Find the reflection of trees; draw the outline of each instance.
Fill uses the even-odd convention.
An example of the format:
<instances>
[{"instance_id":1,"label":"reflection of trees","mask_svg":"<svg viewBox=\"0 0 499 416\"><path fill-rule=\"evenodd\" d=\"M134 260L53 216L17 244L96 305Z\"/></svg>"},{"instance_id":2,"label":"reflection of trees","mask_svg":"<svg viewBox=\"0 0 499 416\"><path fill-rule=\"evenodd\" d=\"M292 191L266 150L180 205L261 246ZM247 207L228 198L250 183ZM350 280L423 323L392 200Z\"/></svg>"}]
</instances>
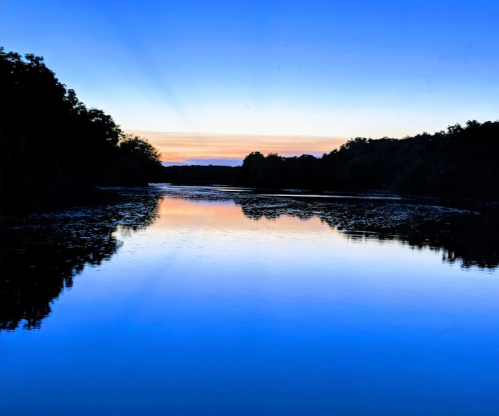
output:
<instances>
[{"instance_id":1,"label":"reflection of trees","mask_svg":"<svg viewBox=\"0 0 499 416\"><path fill-rule=\"evenodd\" d=\"M304 198L276 197L248 192L221 192L213 188L172 188L167 192L170 196L192 200L225 201L232 201L239 205L246 217L256 220L263 218L276 219L281 216L294 216L303 220L316 217L352 240L374 239L380 242L394 240L415 249L428 248L442 253L442 261L450 263L461 262L462 267L476 266L481 268L494 269L499 266L499 250L497 240L499 233L499 217L497 207L482 208L480 215L469 211L439 206L423 205L416 200L406 203L393 201L361 199L337 199L333 202L320 198Z\"/></svg>"},{"instance_id":2,"label":"reflection of trees","mask_svg":"<svg viewBox=\"0 0 499 416\"><path fill-rule=\"evenodd\" d=\"M481 268L496 269L499 265L499 252L497 242L499 231L499 218L495 212L485 212L479 215L453 209L434 206L379 202L355 202L321 203L296 200L264 201L250 198L237 200L245 216L257 220L261 218L275 219L282 215L294 216L304 220L316 216L333 228L337 229L349 238L355 240L375 239L379 241L395 240L417 249L427 248L441 252L443 261L451 263L459 261L463 267L477 266Z\"/></svg>"},{"instance_id":3,"label":"reflection of trees","mask_svg":"<svg viewBox=\"0 0 499 416\"><path fill-rule=\"evenodd\" d=\"M135 189L116 191L108 195L107 204L79 210L72 210L57 214L39 215L6 220L2 232L3 256L2 260L0 329L12 330L18 327L21 321L25 320L24 328L39 328L41 322L51 311L50 303L57 298L63 289L71 287L73 283L73 277L81 272L86 265L99 265L113 256L123 243L116 238L117 227L130 233L148 226L157 218L158 195L157 191Z\"/></svg>"}]
</instances>

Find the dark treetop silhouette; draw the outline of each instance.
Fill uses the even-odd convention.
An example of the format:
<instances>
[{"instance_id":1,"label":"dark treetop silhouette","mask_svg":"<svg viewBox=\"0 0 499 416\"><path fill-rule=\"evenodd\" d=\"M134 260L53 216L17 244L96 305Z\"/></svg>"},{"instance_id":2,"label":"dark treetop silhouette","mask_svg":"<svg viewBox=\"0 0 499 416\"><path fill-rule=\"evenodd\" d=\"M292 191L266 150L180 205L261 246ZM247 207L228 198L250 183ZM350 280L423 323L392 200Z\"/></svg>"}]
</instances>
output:
<instances>
[{"instance_id":1,"label":"dark treetop silhouette","mask_svg":"<svg viewBox=\"0 0 499 416\"><path fill-rule=\"evenodd\" d=\"M84 195L88 200L89 192L97 185L143 185L155 181L167 181L188 183L226 183L262 187L286 187L337 190L383 189L429 195L499 198L499 122L484 122L470 121L463 127L458 124L435 134L424 133L402 139L377 139L356 138L320 158L309 155L285 158L273 153L266 156L255 151L245 158L242 167L235 168L215 166L204 167L194 166L163 168L160 163L159 152L144 139L126 135L109 115L98 109L88 108L78 100L74 91L66 88L44 64L43 58L28 54L24 57L0 48L0 142L1 190L3 198L3 208L12 210L33 206L52 205Z\"/></svg>"},{"instance_id":2,"label":"dark treetop silhouette","mask_svg":"<svg viewBox=\"0 0 499 416\"><path fill-rule=\"evenodd\" d=\"M31 205L42 206L88 194L96 185L143 185L153 180L161 168L158 151L145 140L125 134L109 115L98 109L88 108L78 99L74 90L66 88L46 66L42 58L31 54L23 56L12 52L7 53L0 47L0 140L1 190L4 209L14 209Z\"/></svg>"},{"instance_id":3,"label":"dark treetop silhouette","mask_svg":"<svg viewBox=\"0 0 499 416\"><path fill-rule=\"evenodd\" d=\"M274 153L265 156L257 151L245 157L242 167L231 168L188 166L164 168L164 180L181 183L221 183L272 188L295 188L343 191L354 191L370 189L380 189L424 195L499 199L499 122L486 122L468 121L466 126L455 125L434 134L425 133L402 139L385 138L376 140L363 138L352 139L339 148L319 158L309 155L294 157L282 157Z\"/></svg>"},{"instance_id":4,"label":"dark treetop silhouette","mask_svg":"<svg viewBox=\"0 0 499 416\"><path fill-rule=\"evenodd\" d=\"M434 134L423 133L416 136L402 139L392 139L386 138L377 140L362 138L352 139L337 149L319 158L309 155L286 158L273 154L265 156L258 152L251 153L244 160L241 175L241 184L254 186L316 188L335 190L383 189L409 192L421 194L484 197L499 198L499 122L486 122L482 124L476 121L468 121L465 127L458 125L449 127L447 131L438 132Z\"/></svg>"}]
</instances>

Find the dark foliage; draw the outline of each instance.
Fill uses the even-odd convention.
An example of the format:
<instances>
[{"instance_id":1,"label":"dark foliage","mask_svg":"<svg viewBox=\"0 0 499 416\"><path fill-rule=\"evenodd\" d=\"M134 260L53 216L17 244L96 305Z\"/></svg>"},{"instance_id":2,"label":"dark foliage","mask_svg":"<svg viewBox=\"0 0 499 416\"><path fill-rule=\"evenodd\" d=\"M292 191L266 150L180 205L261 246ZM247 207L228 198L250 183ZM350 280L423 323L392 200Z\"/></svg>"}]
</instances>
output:
<instances>
[{"instance_id":1,"label":"dark foliage","mask_svg":"<svg viewBox=\"0 0 499 416\"><path fill-rule=\"evenodd\" d=\"M440 196L499 197L499 122L486 122L468 121L465 127L459 125L451 126L447 130L433 134L424 133L416 136L402 139L392 139L386 138L377 140L362 138L352 139L339 148L319 158L308 155L287 158L272 154L265 156L258 152L251 153L244 160L241 173L241 184L262 187L289 187L345 191L373 189L382 189Z\"/></svg>"},{"instance_id":2,"label":"dark foliage","mask_svg":"<svg viewBox=\"0 0 499 416\"><path fill-rule=\"evenodd\" d=\"M0 137L1 191L4 208L17 208L29 205L46 205L55 200L62 200L84 194L97 185L140 185L152 180L160 167L159 155L155 149L143 139L126 136L110 116L100 110L86 107L77 97L74 90L66 88L46 66L41 57L30 54L24 56L11 52L7 53L0 47Z\"/></svg>"},{"instance_id":3,"label":"dark foliage","mask_svg":"<svg viewBox=\"0 0 499 416\"><path fill-rule=\"evenodd\" d=\"M115 179L116 183L124 185L145 185L149 182L159 181L158 180L162 171L162 166L160 160L160 152L150 144L146 140L136 136L124 135L119 143L119 157L120 169L118 169L119 175Z\"/></svg>"}]
</instances>

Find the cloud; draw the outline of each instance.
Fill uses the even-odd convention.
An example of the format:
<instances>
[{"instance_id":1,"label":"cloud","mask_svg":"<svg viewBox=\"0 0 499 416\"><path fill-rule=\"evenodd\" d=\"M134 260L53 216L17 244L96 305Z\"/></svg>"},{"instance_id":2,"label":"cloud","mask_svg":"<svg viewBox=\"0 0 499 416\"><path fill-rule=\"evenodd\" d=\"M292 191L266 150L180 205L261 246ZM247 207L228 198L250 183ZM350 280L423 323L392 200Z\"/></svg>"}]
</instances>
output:
<instances>
[{"instance_id":1,"label":"cloud","mask_svg":"<svg viewBox=\"0 0 499 416\"><path fill-rule=\"evenodd\" d=\"M231 134L209 134L165 132L138 130L129 131L127 133L132 133L148 139L151 144L161 152L163 161L169 164L192 164L194 160L200 164L210 164L205 161L211 160L213 164L221 164L232 165L237 164L248 154L255 151L259 151L265 154L270 153L277 153L283 156L295 156L303 154L310 154L318 156L331 151L347 141L348 138L315 136L255 135Z\"/></svg>"}]
</instances>

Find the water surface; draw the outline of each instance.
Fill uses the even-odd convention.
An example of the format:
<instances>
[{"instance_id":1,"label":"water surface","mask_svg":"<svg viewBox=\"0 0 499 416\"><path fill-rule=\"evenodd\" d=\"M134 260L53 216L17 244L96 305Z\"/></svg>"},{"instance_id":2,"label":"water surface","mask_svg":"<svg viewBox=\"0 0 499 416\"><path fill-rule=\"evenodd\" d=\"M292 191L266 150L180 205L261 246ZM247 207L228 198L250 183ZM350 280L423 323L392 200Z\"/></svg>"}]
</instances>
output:
<instances>
[{"instance_id":1,"label":"water surface","mask_svg":"<svg viewBox=\"0 0 499 416\"><path fill-rule=\"evenodd\" d=\"M2 306L0 415L8 415L376 415L499 415L499 281L497 277L497 253L487 238L472 237L461 219L473 222L474 214L450 208L393 201L294 198L284 195L255 195L245 190L229 192L212 188L159 186L155 188L122 191L122 199L104 206L10 219L5 227L8 242Z\"/></svg>"}]
</instances>

